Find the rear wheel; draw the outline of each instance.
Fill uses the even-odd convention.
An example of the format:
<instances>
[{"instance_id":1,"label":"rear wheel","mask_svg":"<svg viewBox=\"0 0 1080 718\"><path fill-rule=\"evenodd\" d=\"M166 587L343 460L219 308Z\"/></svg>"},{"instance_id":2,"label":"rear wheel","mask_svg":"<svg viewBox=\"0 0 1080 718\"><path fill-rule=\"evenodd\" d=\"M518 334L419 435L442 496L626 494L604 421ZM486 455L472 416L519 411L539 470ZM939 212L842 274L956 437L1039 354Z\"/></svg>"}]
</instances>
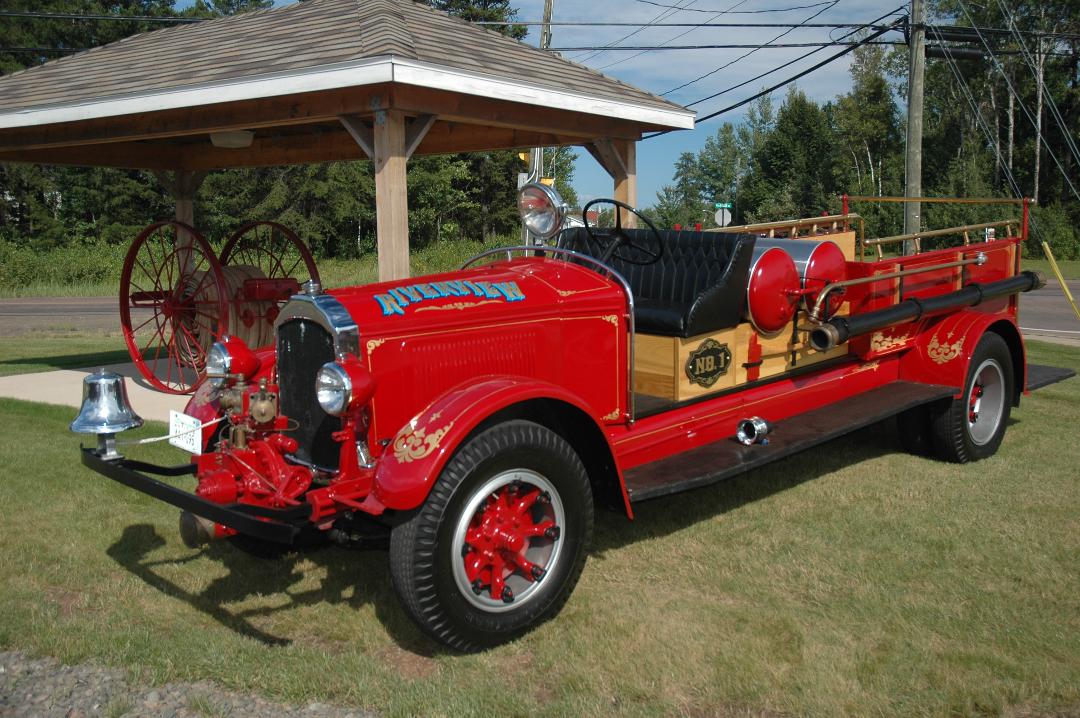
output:
<instances>
[{"instance_id":1,"label":"rear wheel","mask_svg":"<svg viewBox=\"0 0 1080 718\"><path fill-rule=\"evenodd\" d=\"M971 359L962 397L947 402L933 417L933 440L936 454L944 460L961 463L977 460L993 455L1001 444L1010 414L1014 387L1014 378L1011 353L1004 339L996 333L988 332L981 338Z\"/></svg>"},{"instance_id":2,"label":"rear wheel","mask_svg":"<svg viewBox=\"0 0 1080 718\"><path fill-rule=\"evenodd\" d=\"M394 528L389 548L393 584L410 616L431 636L460 650L474 650L508 641L558 613L580 576L593 526L593 504L588 477L581 462L567 442L549 429L527 421L512 421L488 429L463 445L443 470L424 505L408 521Z\"/></svg>"}]
</instances>

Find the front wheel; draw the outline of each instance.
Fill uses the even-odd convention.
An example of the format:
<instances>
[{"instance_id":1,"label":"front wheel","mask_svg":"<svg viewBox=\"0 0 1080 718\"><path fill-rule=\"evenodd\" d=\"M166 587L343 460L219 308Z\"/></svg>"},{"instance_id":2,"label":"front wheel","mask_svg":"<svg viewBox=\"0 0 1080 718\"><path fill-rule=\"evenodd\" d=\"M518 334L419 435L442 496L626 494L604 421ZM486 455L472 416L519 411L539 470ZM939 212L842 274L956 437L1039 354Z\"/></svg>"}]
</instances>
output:
<instances>
[{"instance_id":1,"label":"front wheel","mask_svg":"<svg viewBox=\"0 0 1080 718\"><path fill-rule=\"evenodd\" d=\"M987 332L980 340L972 356L962 396L945 403L933 417L932 430L934 447L939 458L958 463L964 463L989 457L999 448L1006 430L1014 394L1014 379L1012 355L1004 339L996 333Z\"/></svg>"},{"instance_id":2,"label":"front wheel","mask_svg":"<svg viewBox=\"0 0 1080 718\"><path fill-rule=\"evenodd\" d=\"M394 587L411 617L429 636L460 650L475 650L508 641L556 614L568 598L582 571L593 524L593 506L589 481L581 461L566 441L549 429L528 421L513 421L494 426L464 443L443 470L424 505L408 520L393 529L390 545L390 566Z\"/></svg>"}]
</instances>

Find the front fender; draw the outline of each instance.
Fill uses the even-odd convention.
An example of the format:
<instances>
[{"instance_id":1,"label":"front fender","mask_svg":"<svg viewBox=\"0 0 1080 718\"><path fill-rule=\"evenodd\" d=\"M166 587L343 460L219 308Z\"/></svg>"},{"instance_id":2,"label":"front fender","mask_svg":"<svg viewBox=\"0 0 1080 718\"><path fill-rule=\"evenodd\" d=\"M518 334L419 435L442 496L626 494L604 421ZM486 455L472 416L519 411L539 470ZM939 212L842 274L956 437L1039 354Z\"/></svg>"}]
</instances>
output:
<instances>
[{"instance_id":1,"label":"front fender","mask_svg":"<svg viewBox=\"0 0 1080 718\"><path fill-rule=\"evenodd\" d=\"M988 331L994 331L1002 335L1009 347L1013 357L1016 390L1018 395L1025 385L1026 362L1023 343L1019 329L1013 316L967 310L948 315L940 321L932 321L924 326L914 347L901 358L900 376L902 380L956 387L958 397L962 394L972 356L983 334Z\"/></svg>"},{"instance_id":2,"label":"front fender","mask_svg":"<svg viewBox=\"0 0 1080 718\"><path fill-rule=\"evenodd\" d=\"M516 404L535 399L552 399L570 404L589 416L594 414L581 399L559 386L538 380L508 376L494 378L475 384L463 384L445 393L416 415L398 431L380 459L374 482L373 492L377 500L389 509L411 510L423 503L440 472L459 446L480 423L496 412Z\"/></svg>"}]
</instances>

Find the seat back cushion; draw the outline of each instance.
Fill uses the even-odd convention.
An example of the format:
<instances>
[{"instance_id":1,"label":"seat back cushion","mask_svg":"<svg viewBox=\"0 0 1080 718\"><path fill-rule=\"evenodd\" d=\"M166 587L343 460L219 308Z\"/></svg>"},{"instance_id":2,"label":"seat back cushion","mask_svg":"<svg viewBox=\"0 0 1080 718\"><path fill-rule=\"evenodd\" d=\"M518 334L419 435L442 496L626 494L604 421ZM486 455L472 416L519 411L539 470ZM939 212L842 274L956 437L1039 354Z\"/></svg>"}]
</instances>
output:
<instances>
[{"instance_id":1,"label":"seat back cushion","mask_svg":"<svg viewBox=\"0 0 1080 718\"><path fill-rule=\"evenodd\" d=\"M745 293L755 239L754 235L729 233L663 230L658 232L665 248L659 261L638 265L612 256L610 263L629 283L635 295L637 330L644 333L686 337L737 325L743 312ZM607 244L590 237L582 227L564 231L561 246L595 257L601 256ZM655 246L656 240L650 229L630 229L625 231L632 241L643 246ZM647 257L630 247L623 247L619 253L646 261Z\"/></svg>"}]
</instances>

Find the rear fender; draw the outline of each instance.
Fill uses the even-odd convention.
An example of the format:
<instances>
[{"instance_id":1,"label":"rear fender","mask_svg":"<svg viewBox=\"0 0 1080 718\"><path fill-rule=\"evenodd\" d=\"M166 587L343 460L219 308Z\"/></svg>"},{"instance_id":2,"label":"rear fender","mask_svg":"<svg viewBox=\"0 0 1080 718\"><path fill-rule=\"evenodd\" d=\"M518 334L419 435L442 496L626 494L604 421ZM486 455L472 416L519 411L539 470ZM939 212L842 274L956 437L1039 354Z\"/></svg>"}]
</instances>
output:
<instances>
[{"instance_id":1,"label":"rear fender","mask_svg":"<svg viewBox=\"0 0 1080 718\"><path fill-rule=\"evenodd\" d=\"M497 377L475 384L460 385L434 401L399 430L381 456L375 478L373 491L376 499L389 509L410 510L422 504L439 474L460 445L488 418L512 407L535 405L535 400L559 402L573 408L578 414L590 417L595 415L580 398L552 383L515 377ZM626 496L621 474L616 467L617 479L625 502ZM603 438L604 446L600 448L613 455L607 440ZM605 436L593 418L588 418L597 427L597 436ZM530 418L527 412L515 418Z\"/></svg>"},{"instance_id":2,"label":"rear fender","mask_svg":"<svg viewBox=\"0 0 1080 718\"><path fill-rule=\"evenodd\" d=\"M924 326L914 347L901 358L900 379L956 387L958 398L962 394L972 356L984 333L992 331L1002 336L1012 353L1015 389L1014 404L1018 402L1026 380L1025 350L1019 329L1011 316L970 311L961 311L936 322L932 321Z\"/></svg>"}]
</instances>

